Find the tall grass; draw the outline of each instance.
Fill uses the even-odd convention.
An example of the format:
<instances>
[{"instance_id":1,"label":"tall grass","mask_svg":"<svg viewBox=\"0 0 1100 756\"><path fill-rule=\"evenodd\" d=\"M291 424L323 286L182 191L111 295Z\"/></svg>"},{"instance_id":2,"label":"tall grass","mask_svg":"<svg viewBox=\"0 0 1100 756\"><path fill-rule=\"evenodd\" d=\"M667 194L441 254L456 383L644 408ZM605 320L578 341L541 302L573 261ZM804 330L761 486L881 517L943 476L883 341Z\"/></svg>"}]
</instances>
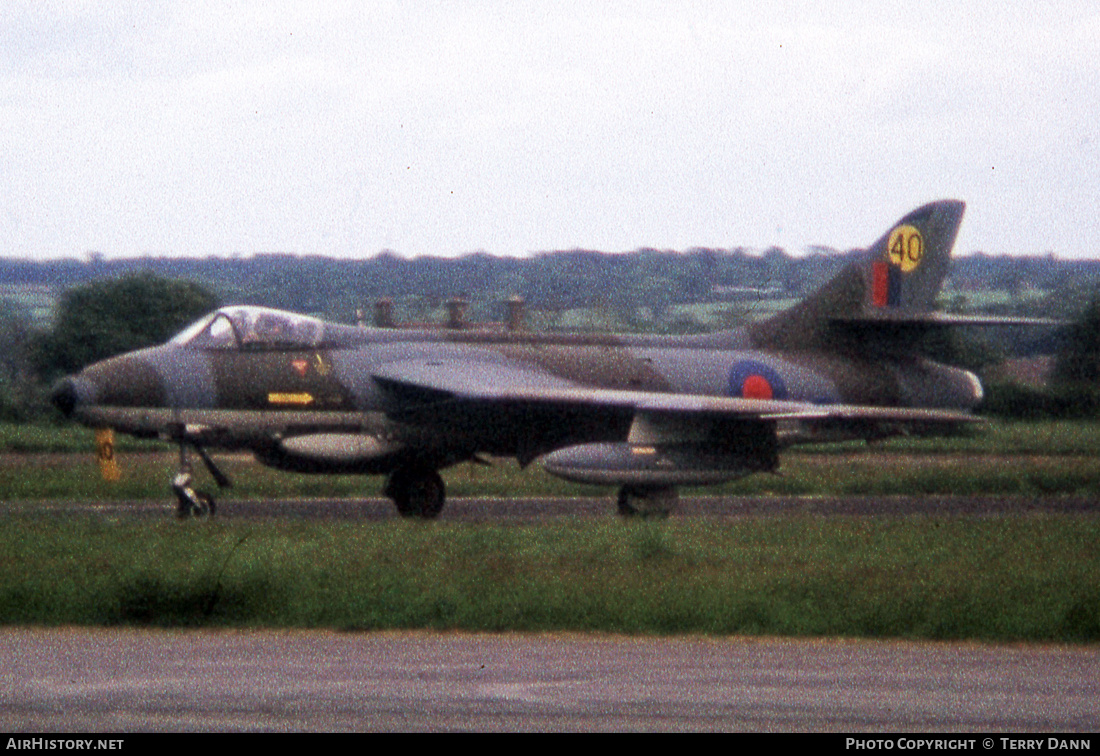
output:
<instances>
[{"instance_id":1,"label":"tall grass","mask_svg":"<svg viewBox=\"0 0 1100 756\"><path fill-rule=\"evenodd\" d=\"M75 518L56 521L30 517L10 519L0 537L0 622L10 624L85 624L325 627L352 630L407 628L544 631L573 630L633 633L765 634L1090 642L1100 641L1100 520L1092 516L1003 518L818 519L807 517L652 523L566 521L534 526L390 522L371 524L205 522L142 524Z\"/></svg>"}]
</instances>

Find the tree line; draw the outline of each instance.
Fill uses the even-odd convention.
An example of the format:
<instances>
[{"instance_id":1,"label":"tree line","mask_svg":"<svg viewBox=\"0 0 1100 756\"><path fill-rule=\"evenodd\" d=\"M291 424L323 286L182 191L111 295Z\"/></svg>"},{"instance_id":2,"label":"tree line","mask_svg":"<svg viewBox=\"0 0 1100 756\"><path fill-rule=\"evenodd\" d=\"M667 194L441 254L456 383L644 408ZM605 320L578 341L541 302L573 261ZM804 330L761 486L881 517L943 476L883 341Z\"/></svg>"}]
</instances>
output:
<instances>
[{"instance_id":1,"label":"tree line","mask_svg":"<svg viewBox=\"0 0 1100 756\"><path fill-rule=\"evenodd\" d=\"M275 253L236 257L173 258L148 257L108 260L93 254L86 260L39 261L0 259L0 284L45 285L62 289L99 279L146 273L165 278L199 282L228 302L263 304L345 321L380 297L391 297L418 317L452 296L465 295L477 307L488 306L514 296L522 297L533 308L552 311L601 306L626 314L640 307L656 308L713 301L731 288L789 298L804 296L828 278L853 254L816 246L803 255L792 255L779 248L757 251L744 248L676 251L645 249L619 254L582 250L559 251L518 258L476 253L453 258L437 257L404 258L388 251L362 260ZM1063 260L1053 257L1014 257L976 253L955 258L949 284L955 292L998 290L1018 294L1030 289L1052 291L1080 285L1093 286L1100 278L1100 260ZM1073 300L1079 312L1086 303Z\"/></svg>"},{"instance_id":2,"label":"tree line","mask_svg":"<svg viewBox=\"0 0 1100 756\"><path fill-rule=\"evenodd\" d=\"M820 248L797 257L777 248L757 252L740 248L731 250L694 249L683 253L645 249L623 255L577 250L518 258L497 257L481 253L455 258L425 257L407 260L389 252L362 261L275 253L236 258L143 258L109 261L94 255L85 260L33 261L0 259L0 284L47 286L61 292L50 323L35 324L11 302L0 302L0 419L19 420L47 417L46 388L55 377L112 354L161 342L198 317L224 303L257 304L319 315L338 322L350 322L384 296L394 301L399 321L431 321L444 301L460 294L469 300L472 320L500 320L501 303L515 295L524 299L532 317L582 308L608 313L607 322L620 329L677 332L735 325L764 300L783 302L811 293L853 255ZM1095 303L1100 261L1064 261L1053 257L1019 258L976 254L955 258L944 305L954 311L1053 317L1077 321L1075 328L1063 333L1060 348L1047 333L995 332L992 337L950 336L929 344L931 355L975 370L1015 353L1062 351L1056 376L1064 385L1097 385L1100 306ZM713 303L726 316L706 325L691 320L677 307ZM553 329L558 321L545 315L540 326ZM1004 294L985 303L990 290Z\"/></svg>"}]
</instances>

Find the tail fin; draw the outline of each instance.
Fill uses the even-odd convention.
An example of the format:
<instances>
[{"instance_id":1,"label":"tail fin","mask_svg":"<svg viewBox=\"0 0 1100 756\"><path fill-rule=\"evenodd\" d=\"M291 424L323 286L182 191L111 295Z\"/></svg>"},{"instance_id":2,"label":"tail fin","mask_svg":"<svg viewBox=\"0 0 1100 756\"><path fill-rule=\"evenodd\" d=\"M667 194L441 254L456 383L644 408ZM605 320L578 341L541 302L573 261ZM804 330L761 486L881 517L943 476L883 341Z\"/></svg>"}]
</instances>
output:
<instances>
[{"instance_id":1,"label":"tail fin","mask_svg":"<svg viewBox=\"0 0 1100 756\"><path fill-rule=\"evenodd\" d=\"M924 321L934 307L936 298L950 267L950 256L965 207L964 203L956 200L942 200L925 205L911 212L894 224L878 241L852 261L819 290L791 308L756 326L752 335L759 346L787 349L811 348L824 345L833 334L834 325L888 323L895 326Z\"/></svg>"}]
</instances>

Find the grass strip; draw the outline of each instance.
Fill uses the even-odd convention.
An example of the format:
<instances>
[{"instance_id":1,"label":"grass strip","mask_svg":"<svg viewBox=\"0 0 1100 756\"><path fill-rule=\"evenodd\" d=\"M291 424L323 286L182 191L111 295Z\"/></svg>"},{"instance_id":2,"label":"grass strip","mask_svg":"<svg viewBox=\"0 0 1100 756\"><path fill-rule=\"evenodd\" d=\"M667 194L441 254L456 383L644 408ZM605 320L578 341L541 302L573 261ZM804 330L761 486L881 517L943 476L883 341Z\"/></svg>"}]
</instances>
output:
<instances>
[{"instance_id":1,"label":"grass strip","mask_svg":"<svg viewBox=\"0 0 1100 756\"><path fill-rule=\"evenodd\" d=\"M874 448L886 451L927 453L1083 455L1100 455L1100 420L1053 421L1049 420L1021 421L996 420L950 437L897 437L876 443ZM75 453L92 455L95 447L93 431L73 423L55 424L32 424L0 423L0 452L39 453ZM119 453L175 450L175 446L162 441L136 439L120 433L115 440ZM847 453L867 449L863 441L799 447L800 453L811 454Z\"/></svg>"},{"instance_id":2,"label":"grass strip","mask_svg":"<svg viewBox=\"0 0 1100 756\"><path fill-rule=\"evenodd\" d=\"M132 523L99 518L11 517L0 537L0 624L339 628L349 630L416 628L477 631L593 631L636 634L760 634L1008 641L1095 642L1100 640L1100 518L1082 516L991 518L740 518L735 522L560 522L535 526L391 522L369 524L188 522Z\"/></svg>"},{"instance_id":3,"label":"grass strip","mask_svg":"<svg viewBox=\"0 0 1100 756\"><path fill-rule=\"evenodd\" d=\"M795 448L782 455L781 475L755 475L725 486L699 489L702 493L737 495L879 495L908 494L1017 495L1100 495L1100 422L997 422L968 435L941 439L896 439L871 446L854 443ZM175 474L178 458L173 446L156 441L137 441L120 435L117 448L124 475L120 484L102 482L94 456L92 431L75 426L0 425L0 472L0 491L9 500L74 499L169 499L168 483ZM382 477L289 474L261 467L247 454L215 456L236 485L230 495L237 498L306 497L375 497L381 493ZM523 471L512 461L502 461L490 468L466 463L444 472L450 496L607 496L608 489L576 485L554 479L535 466ZM202 466L196 464L199 485L214 488Z\"/></svg>"}]
</instances>

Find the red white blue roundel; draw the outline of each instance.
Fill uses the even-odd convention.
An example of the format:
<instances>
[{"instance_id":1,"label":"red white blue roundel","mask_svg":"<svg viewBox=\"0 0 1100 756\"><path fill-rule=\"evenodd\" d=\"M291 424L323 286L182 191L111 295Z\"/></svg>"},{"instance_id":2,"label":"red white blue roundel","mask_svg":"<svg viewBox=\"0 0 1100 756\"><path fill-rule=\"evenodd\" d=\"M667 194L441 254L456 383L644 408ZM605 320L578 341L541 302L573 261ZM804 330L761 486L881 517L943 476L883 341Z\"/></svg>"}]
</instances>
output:
<instances>
[{"instance_id":1,"label":"red white blue roundel","mask_svg":"<svg viewBox=\"0 0 1100 756\"><path fill-rule=\"evenodd\" d=\"M730 370L728 388L728 394L732 397L752 399L787 399L787 388L781 375L773 368L761 362L754 360L741 360L734 363Z\"/></svg>"}]
</instances>

